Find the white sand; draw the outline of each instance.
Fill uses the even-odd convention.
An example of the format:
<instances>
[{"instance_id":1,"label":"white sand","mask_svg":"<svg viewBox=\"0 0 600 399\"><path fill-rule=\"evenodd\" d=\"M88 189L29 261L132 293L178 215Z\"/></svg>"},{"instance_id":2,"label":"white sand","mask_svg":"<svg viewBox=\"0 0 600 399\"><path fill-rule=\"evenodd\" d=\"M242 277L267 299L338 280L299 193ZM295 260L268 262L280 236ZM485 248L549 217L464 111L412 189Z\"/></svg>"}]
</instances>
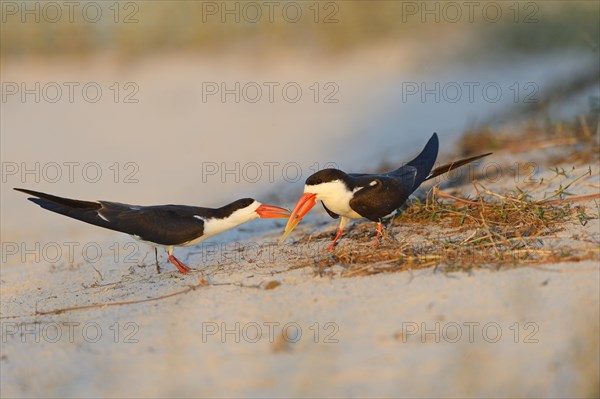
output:
<instances>
[{"instance_id":1,"label":"white sand","mask_svg":"<svg viewBox=\"0 0 600 399\"><path fill-rule=\"evenodd\" d=\"M317 277L310 267L286 272L290 264L300 264L292 246L277 247L275 243L282 222L256 221L239 231L226 234L214 243L230 242L216 253L180 250L181 258L203 273L212 285L160 301L33 317L35 306L42 312L63 307L144 299L176 292L198 282L199 273L183 277L167 265L167 272L157 276L151 260L144 268L122 262L116 265L111 253L93 265L76 258L76 263L14 265L2 268L2 316L21 316L2 320L2 396L137 397L191 396L348 396L455 397L538 396L561 397L593 395L598 378L599 274L598 261L527 266L507 270L446 273L431 269L353 278ZM544 241L549 248L597 247L599 224L597 218L585 226L570 224L565 231ZM316 220L328 220L321 212L293 233L297 238L315 227ZM596 175L576 187L584 194L598 191L584 183L598 182L597 168ZM398 239L412 236L406 226L394 226L393 231ZM256 288L275 279L283 285L270 290ZM280 335L287 324L291 342L285 343ZM266 231L264 238L254 236L253 226ZM146 253L143 245L135 255L139 261ZM348 238L340 245L353 245ZM235 251L236 242L244 251ZM334 223L325 227L333 232Z\"/></svg>"}]
</instances>

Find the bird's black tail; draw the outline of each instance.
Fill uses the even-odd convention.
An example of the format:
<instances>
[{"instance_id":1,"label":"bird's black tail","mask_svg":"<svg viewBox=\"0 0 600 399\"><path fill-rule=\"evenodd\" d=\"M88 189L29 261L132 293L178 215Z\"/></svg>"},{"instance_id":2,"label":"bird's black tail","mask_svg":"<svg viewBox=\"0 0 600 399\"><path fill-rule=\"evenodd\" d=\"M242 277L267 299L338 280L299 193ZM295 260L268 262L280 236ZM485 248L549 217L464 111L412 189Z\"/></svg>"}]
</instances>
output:
<instances>
[{"instance_id":1,"label":"bird's black tail","mask_svg":"<svg viewBox=\"0 0 600 399\"><path fill-rule=\"evenodd\" d=\"M451 171L472 162L492 154L493 153L488 153L480 155L452 162L433 169L429 174L424 180L428 180L436 177L440 175Z\"/></svg>"},{"instance_id":2,"label":"bird's black tail","mask_svg":"<svg viewBox=\"0 0 600 399\"><path fill-rule=\"evenodd\" d=\"M439 147L439 142L437 134L435 132L426 144L426 145L419 155L405 165L416 167L417 171L414 181L413 190L419 187L422 182L428 178L437 158Z\"/></svg>"},{"instance_id":3,"label":"bird's black tail","mask_svg":"<svg viewBox=\"0 0 600 399\"><path fill-rule=\"evenodd\" d=\"M72 208L86 209L87 208L96 209L100 209L101 205L97 202L83 201L60 197L44 193L26 189L18 188L13 189L39 198L27 198L41 206L47 202L51 202L57 205L61 205L65 207Z\"/></svg>"},{"instance_id":4,"label":"bird's black tail","mask_svg":"<svg viewBox=\"0 0 600 399\"><path fill-rule=\"evenodd\" d=\"M26 189L14 188L16 190L34 196L27 199L45 209L60 214L85 222L102 227L106 227L110 228L109 222L99 216L98 210L103 206L97 202L84 201L60 197L44 193Z\"/></svg>"}]
</instances>

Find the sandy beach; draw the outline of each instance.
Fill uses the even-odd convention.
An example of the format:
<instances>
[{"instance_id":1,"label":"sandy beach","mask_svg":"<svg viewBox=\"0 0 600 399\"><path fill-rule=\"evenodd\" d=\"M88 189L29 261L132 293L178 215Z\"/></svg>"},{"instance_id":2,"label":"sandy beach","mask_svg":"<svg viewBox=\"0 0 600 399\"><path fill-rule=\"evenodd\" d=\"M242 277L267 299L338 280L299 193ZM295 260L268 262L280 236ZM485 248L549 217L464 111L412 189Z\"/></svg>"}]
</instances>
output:
<instances>
[{"instance_id":1,"label":"sandy beach","mask_svg":"<svg viewBox=\"0 0 600 399\"><path fill-rule=\"evenodd\" d=\"M1 138L2 178L0 197L2 248L0 274L0 394L3 398L320 397L494 398L499 397L596 398L600 393L600 174L597 76L570 91L557 90L598 67L597 42L586 35L596 8L522 3L517 9L505 7L506 26L479 19L476 23L422 23L418 16L400 24L404 2L385 2L387 9L364 9L361 2L321 2L306 10L303 23L199 24L199 13L208 2L184 2L187 8L172 8L164 2L126 2L140 7L137 24L22 25L17 17L3 29ZM386 230L379 247L372 247L377 225L364 219L352 221L334 251L325 251L339 226L318 203L282 245L278 244L287 219L254 220L189 248L175 248L175 255L194 270L181 275L160 250L161 272L157 274L152 247L125 234L93 226L42 209L12 188L19 187L82 200L107 200L139 205L177 204L214 207L245 197L292 209L303 191L304 180L317 171L331 166L349 172L372 172L395 169L418 154L435 131L441 143L436 165L487 152L494 154L421 186ZM528 16L527 4L537 5L539 23L525 25L515 19ZM339 7L338 24L317 24L329 7ZM563 45L561 40L576 37L576 45Z\"/></svg>"},{"instance_id":2,"label":"sandy beach","mask_svg":"<svg viewBox=\"0 0 600 399\"><path fill-rule=\"evenodd\" d=\"M5 397L67 396L74 397L249 396L253 397L338 396L365 397L400 396L405 397L592 396L597 392L599 288L597 199L580 203L592 218L583 225L573 218L551 234L545 234L532 246L532 254L545 249L566 259L548 262L514 260L501 268L464 260L458 270L442 260L431 267L407 267L390 260L358 268L340 261L342 252L357 249L365 256L391 250L400 255L445 238L459 241L472 235L473 229L452 229L433 223L394 223L379 249L368 247L375 229L367 222L357 222L331 256L324 251L335 231L337 223L320 210L302 222L287 245L276 245L283 221L255 221L194 248L177 250L178 256L196 271L185 277L166 264L162 274L156 274L150 248L122 235L107 233L110 239L89 244L85 253L76 245L73 260L64 254L54 263L21 253L9 257L2 270L2 392ZM570 190L576 196L598 194L599 168L593 165L559 165L569 173L562 176L549 169L548 160L557 154L570 153L574 146L547 147L518 154L537 163L538 171L526 178L548 182L537 188L539 200L582 175ZM503 192L515 186L515 177L480 180L490 191ZM463 199L473 195L472 183L446 188L443 182L439 189ZM495 163L507 168L513 154L503 149L494 154ZM355 271L374 270L383 265L391 265L392 271L367 275ZM436 383L415 385L415 374ZM323 267L318 266L332 256L336 265ZM94 256L96 247L105 252ZM523 187L534 184L517 181Z\"/></svg>"}]
</instances>

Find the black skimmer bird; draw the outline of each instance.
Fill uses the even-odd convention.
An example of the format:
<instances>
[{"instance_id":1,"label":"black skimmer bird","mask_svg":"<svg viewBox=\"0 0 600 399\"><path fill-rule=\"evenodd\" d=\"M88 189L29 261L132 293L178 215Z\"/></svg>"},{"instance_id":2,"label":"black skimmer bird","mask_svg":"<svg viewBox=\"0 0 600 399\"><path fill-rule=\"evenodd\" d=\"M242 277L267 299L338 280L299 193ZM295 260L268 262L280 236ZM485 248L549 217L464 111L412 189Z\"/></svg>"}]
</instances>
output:
<instances>
[{"instance_id":1,"label":"black skimmer bird","mask_svg":"<svg viewBox=\"0 0 600 399\"><path fill-rule=\"evenodd\" d=\"M343 232L344 226L348 219L366 218L378 223L377 234L374 245L378 245L382 232L383 226L382 222L395 216L399 209L413 192L425 181L491 154L489 153L457 161L432 169L437 158L439 145L438 137L435 132L420 154L415 158L403 166L393 171L381 174L349 174L337 169L324 169L308 177L305 183L304 193L300 198L290 216L284 232L280 240L280 245L300 221L320 199L329 216L336 218L341 217L339 228L337 234L329 247L331 251Z\"/></svg>"},{"instance_id":2,"label":"black skimmer bird","mask_svg":"<svg viewBox=\"0 0 600 399\"><path fill-rule=\"evenodd\" d=\"M159 271L157 246L165 247L169 256L169 260L182 274L192 270L173 255L173 249L177 246L192 246L208 238L216 235L256 218L287 218L291 212L279 207L263 204L251 198L240 199L220 208L208 208L180 205L139 206L107 201L94 202L69 199L27 189L15 188L15 190L34 196L27 199L46 209L94 225L129 234L134 238L154 245L157 271Z\"/></svg>"}]
</instances>

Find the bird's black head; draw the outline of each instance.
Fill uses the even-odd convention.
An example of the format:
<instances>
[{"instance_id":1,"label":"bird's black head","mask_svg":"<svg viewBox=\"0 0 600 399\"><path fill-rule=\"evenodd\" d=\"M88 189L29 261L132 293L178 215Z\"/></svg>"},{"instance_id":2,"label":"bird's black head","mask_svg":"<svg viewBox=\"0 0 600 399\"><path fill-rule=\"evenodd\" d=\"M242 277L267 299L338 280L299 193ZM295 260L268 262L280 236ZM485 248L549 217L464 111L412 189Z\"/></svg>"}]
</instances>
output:
<instances>
[{"instance_id":1,"label":"bird's black head","mask_svg":"<svg viewBox=\"0 0 600 399\"><path fill-rule=\"evenodd\" d=\"M255 200L251 198L244 198L235 201L228 206L234 209L240 209L248 207L250 205L255 202Z\"/></svg>"},{"instance_id":2,"label":"bird's black head","mask_svg":"<svg viewBox=\"0 0 600 399\"><path fill-rule=\"evenodd\" d=\"M310 186L314 186L339 180L340 181L344 181L348 175L344 172L338 169L329 168L321 170L308 177L306 181L305 180L305 185Z\"/></svg>"},{"instance_id":3,"label":"bird's black head","mask_svg":"<svg viewBox=\"0 0 600 399\"><path fill-rule=\"evenodd\" d=\"M235 212L239 210L252 207L250 206L256 202L253 198L243 198L230 203L218 209L218 215L217 217L221 218L225 218L230 216ZM256 206L260 205L258 202Z\"/></svg>"}]
</instances>

